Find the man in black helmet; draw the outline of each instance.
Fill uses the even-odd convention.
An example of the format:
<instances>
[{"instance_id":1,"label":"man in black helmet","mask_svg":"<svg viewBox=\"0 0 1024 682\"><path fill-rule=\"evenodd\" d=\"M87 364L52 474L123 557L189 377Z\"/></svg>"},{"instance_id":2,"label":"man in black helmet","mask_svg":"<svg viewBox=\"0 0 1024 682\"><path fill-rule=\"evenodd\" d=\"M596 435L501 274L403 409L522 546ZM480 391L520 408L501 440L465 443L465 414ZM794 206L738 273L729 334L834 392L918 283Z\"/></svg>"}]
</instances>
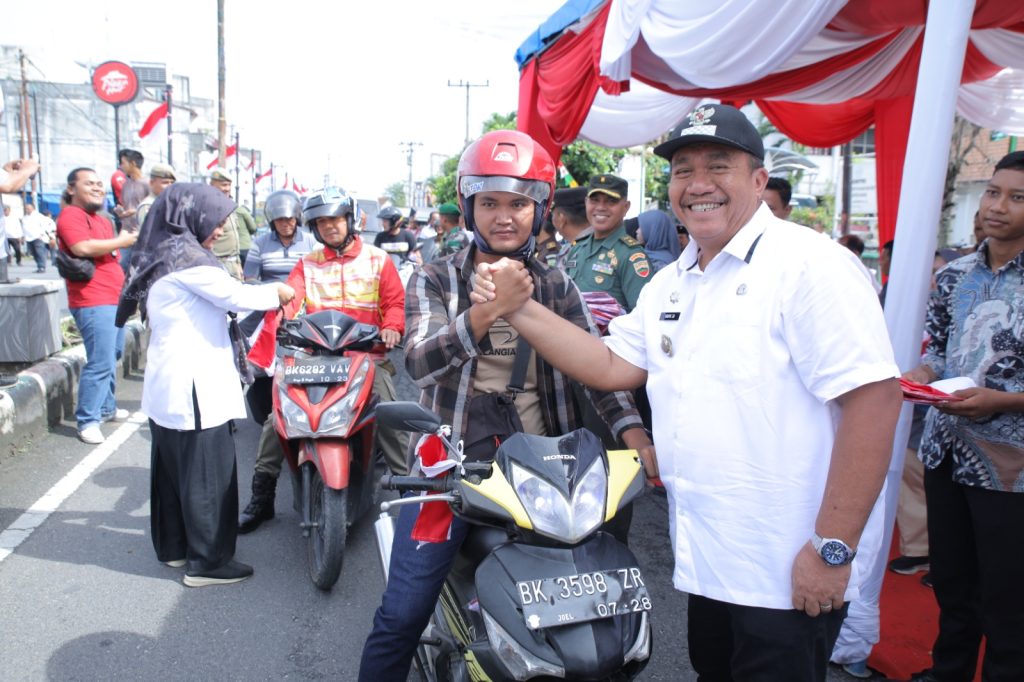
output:
<instances>
[{"instance_id":1,"label":"man in black helmet","mask_svg":"<svg viewBox=\"0 0 1024 682\"><path fill-rule=\"evenodd\" d=\"M374 246L387 252L391 257L396 267L400 267L408 261L419 262L418 250L420 246L415 235L405 227L409 223L398 209L393 207L386 207L376 215L382 226L382 231L375 237Z\"/></svg>"},{"instance_id":2,"label":"man in black helmet","mask_svg":"<svg viewBox=\"0 0 1024 682\"><path fill-rule=\"evenodd\" d=\"M303 226L302 209L299 197L291 191L281 190L268 195L263 211L271 231L255 239L244 266L245 282L284 282L304 255L322 247ZM281 471L283 456L270 414L272 409L272 377L259 376L246 394L253 418L263 424L253 476L251 500L239 516L238 533L245 534L257 529L263 521L273 518L276 483ZM249 336L254 332L264 313L256 313L245 318L241 323L243 331Z\"/></svg>"},{"instance_id":3,"label":"man in black helmet","mask_svg":"<svg viewBox=\"0 0 1024 682\"><path fill-rule=\"evenodd\" d=\"M404 290L394 266L386 253L363 242L354 229L355 201L342 188L328 187L308 197L303 207L302 217L315 239L325 246L301 257L286 281L295 291L295 299L284 308L284 318L293 318L303 309L308 313L331 309L343 312L356 320L379 328L381 342L369 351L377 365L372 389L382 401L394 400L396 396L391 378L396 371L386 354L400 342L404 329ZM395 473L404 474L406 470L407 435L382 426L377 429L377 441L386 462ZM264 326L249 356L250 361L262 368L269 367L274 356L275 338L279 317L274 310L264 317ZM274 480L260 490L272 499L265 518L273 517ZM366 305L371 297L377 305L371 307Z\"/></svg>"}]
</instances>

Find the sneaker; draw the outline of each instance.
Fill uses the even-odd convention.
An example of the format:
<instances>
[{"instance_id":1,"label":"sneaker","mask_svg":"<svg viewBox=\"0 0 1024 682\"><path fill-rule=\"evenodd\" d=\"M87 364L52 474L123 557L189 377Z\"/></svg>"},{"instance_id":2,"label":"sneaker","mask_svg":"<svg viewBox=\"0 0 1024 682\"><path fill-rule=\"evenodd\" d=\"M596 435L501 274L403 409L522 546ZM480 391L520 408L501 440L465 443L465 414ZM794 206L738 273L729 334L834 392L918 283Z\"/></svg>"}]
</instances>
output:
<instances>
[{"instance_id":1,"label":"sneaker","mask_svg":"<svg viewBox=\"0 0 1024 682\"><path fill-rule=\"evenodd\" d=\"M130 417L130 413L128 410L118 408L112 414L102 417L102 422L122 422L126 420Z\"/></svg>"},{"instance_id":2,"label":"sneaker","mask_svg":"<svg viewBox=\"0 0 1024 682\"><path fill-rule=\"evenodd\" d=\"M873 673L867 666L867 660L862 660L854 662L842 664L842 669L850 676L860 679L869 679L873 677Z\"/></svg>"},{"instance_id":3,"label":"sneaker","mask_svg":"<svg viewBox=\"0 0 1024 682\"><path fill-rule=\"evenodd\" d=\"M10 387L16 385L19 381L18 375L14 374L0 374L0 387Z\"/></svg>"},{"instance_id":4,"label":"sneaker","mask_svg":"<svg viewBox=\"0 0 1024 682\"><path fill-rule=\"evenodd\" d=\"M924 574L921 578L921 584L928 588L934 588L933 583L929 572Z\"/></svg>"},{"instance_id":5,"label":"sneaker","mask_svg":"<svg viewBox=\"0 0 1024 682\"><path fill-rule=\"evenodd\" d=\"M88 444L100 444L104 442L105 438L98 424L92 424L78 431L78 436L81 441Z\"/></svg>"},{"instance_id":6,"label":"sneaker","mask_svg":"<svg viewBox=\"0 0 1024 682\"><path fill-rule=\"evenodd\" d=\"M166 566L173 568L179 568L184 567L186 563L186 559L182 558L177 560L172 560L164 562Z\"/></svg>"},{"instance_id":7,"label":"sneaker","mask_svg":"<svg viewBox=\"0 0 1024 682\"><path fill-rule=\"evenodd\" d=\"M921 571L928 571L929 567L929 557L927 556L900 556L890 562L888 566L889 570L898 574L907 575L912 575Z\"/></svg>"},{"instance_id":8,"label":"sneaker","mask_svg":"<svg viewBox=\"0 0 1024 682\"><path fill-rule=\"evenodd\" d=\"M220 567L201 574L185 574L183 581L185 585L191 587L197 587L235 583L245 580L253 575L253 567L233 560Z\"/></svg>"}]
</instances>

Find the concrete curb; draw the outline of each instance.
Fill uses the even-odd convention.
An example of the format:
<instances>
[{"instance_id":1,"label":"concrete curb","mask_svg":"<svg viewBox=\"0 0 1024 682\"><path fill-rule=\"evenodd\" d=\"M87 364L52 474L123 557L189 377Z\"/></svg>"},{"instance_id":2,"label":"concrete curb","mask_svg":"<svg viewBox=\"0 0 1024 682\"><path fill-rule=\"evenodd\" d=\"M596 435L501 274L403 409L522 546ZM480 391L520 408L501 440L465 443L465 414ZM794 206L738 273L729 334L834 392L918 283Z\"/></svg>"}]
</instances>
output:
<instances>
[{"instance_id":1,"label":"concrete curb","mask_svg":"<svg viewBox=\"0 0 1024 682\"><path fill-rule=\"evenodd\" d=\"M12 454L66 419L73 420L79 377L85 362L85 349L82 343L67 350L59 352L20 372L18 384L0 390L0 453ZM117 374L119 381L144 368L146 348L148 344L148 332L138 320L130 320L125 327L125 343L123 355L119 361Z\"/></svg>"}]
</instances>

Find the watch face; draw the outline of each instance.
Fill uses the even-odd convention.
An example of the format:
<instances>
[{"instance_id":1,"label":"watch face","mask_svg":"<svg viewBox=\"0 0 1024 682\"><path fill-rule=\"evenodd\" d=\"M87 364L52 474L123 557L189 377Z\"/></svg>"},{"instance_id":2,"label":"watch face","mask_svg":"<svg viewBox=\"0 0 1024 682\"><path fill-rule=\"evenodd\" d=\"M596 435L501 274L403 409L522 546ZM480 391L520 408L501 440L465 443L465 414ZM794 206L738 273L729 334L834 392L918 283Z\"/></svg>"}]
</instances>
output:
<instances>
[{"instance_id":1,"label":"watch face","mask_svg":"<svg viewBox=\"0 0 1024 682\"><path fill-rule=\"evenodd\" d=\"M832 540L824 543L820 549L820 555L827 564L835 566L840 566L849 562L850 550L841 542Z\"/></svg>"}]
</instances>

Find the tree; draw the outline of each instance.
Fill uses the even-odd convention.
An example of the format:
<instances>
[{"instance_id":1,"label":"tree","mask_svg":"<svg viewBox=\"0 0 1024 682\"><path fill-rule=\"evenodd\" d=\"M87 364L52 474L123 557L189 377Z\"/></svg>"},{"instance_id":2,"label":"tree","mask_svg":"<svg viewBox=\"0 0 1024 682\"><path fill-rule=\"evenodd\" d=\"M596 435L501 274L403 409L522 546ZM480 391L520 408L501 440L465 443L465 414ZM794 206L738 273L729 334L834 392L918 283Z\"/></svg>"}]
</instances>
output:
<instances>
[{"instance_id":1,"label":"tree","mask_svg":"<svg viewBox=\"0 0 1024 682\"><path fill-rule=\"evenodd\" d=\"M954 122L941 208L938 241L939 246L948 245L950 238L950 231L955 214L956 205L955 200L956 181L967 161L968 155L973 151L981 154L988 161L978 144L981 128L956 114Z\"/></svg>"},{"instance_id":2,"label":"tree","mask_svg":"<svg viewBox=\"0 0 1024 682\"><path fill-rule=\"evenodd\" d=\"M605 148L583 140L577 140L563 150L561 161L575 181L581 185L586 184L592 175L604 173L614 173L617 169L619 161L625 156L625 150Z\"/></svg>"},{"instance_id":3,"label":"tree","mask_svg":"<svg viewBox=\"0 0 1024 682\"><path fill-rule=\"evenodd\" d=\"M506 114L494 113L482 124L482 135L495 130L510 129L516 129L517 117L515 111Z\"/></svg>"},{"instance_id":4,"label":"tree","mask_svg":"<svg viewBox=\"0 0 1024 682\"><path fill-rule=\"evenodd\" d=\"M459 156L451 156L442 163L439 174L430 178L427 183L433 188L436 203L439 204L450 202L457 202L456 174L459 158Z\"/></svg>"},{"instance_id":5,"label":"tree","mask_svg":"<svg viewBox=\"0 0 1024 682\"><path fill-rule=\"evenodd\" d=\"M405 183L398 181L388 186L384 192L384 196L391 200L392 204L396 206L406 206L406 187Z\"/></svg>"}]
</instances>

